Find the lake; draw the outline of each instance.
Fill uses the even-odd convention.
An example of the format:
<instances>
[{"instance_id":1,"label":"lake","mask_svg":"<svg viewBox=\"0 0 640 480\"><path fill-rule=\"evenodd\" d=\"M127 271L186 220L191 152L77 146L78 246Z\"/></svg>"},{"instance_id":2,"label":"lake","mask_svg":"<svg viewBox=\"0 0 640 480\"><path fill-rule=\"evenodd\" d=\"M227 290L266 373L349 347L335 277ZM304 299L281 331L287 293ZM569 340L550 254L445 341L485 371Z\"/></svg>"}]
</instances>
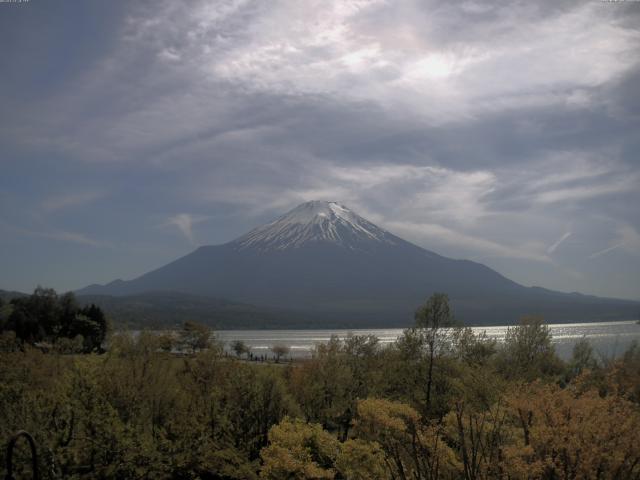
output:
<instances>
[{"instance_id":1,"label":"lake","mask_svg":"<svg viewBox=\"0 0 640 480\"><path fill-rule=\"evenodd\" d=\"M322 329L320 330L222 330L216 331L217 338L225 343L225 349L230 350L230 343L235 340L241 340L250 348L254 355L272 356L270 349L273 345L280 344L288 346L291 350L290 356L298 359L310 357L315 344L327 342L332 334L344 339L350 332L356 335L376 335L382 345L394 342L404 329ZM611 322L559 324L549 325L557 353L561 358L566 359L570 357L574 345L580 338L585 337L590 341L597 354L603 357L619 356L635 340L640 341L640 325L633 321ZM507 330L508 326L482 326L471 328L477 333L486 332L488 337L503 341Z\"/></svg>"}]
</instances>

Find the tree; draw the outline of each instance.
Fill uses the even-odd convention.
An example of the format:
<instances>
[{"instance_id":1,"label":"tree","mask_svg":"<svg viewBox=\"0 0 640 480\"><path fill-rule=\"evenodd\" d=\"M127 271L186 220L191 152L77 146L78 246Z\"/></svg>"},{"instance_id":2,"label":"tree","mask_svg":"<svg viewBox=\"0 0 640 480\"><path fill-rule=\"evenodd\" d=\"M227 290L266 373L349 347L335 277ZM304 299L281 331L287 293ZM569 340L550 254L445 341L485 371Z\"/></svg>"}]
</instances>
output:
<instances>
[{"instance_id":1,"label":"tree","mask_svg":"<svg viewBox=\"0 0 640 480\"><path fill-rule=\"evenodd\" d=\"M593 348L588 340L584 336L574 345L571 358L567 366L566 380L570 381L581 374L585 370L592 370L598 367L598 363L594 354Z\"/></svg>"},{"instance_id":2,"label":"tree","mask_svg":"<svg viewBox=\"0 0 640 480\"><path fill-rule=\"evenodd\" d=\"M157 336L157 341L158 347L161 351L166 352L170 352L174 349L175 340L174 336L170 333L163 333L158 335Z\"/></svg>"},{"instance_id":3,"label":"tree","mask_svg":"<svg viewBox=\"0 0 640 480\"><path fill-rule=\"evenodd\" d=\"M54 289L39 286L35 289L33 294L25 299L27 308L33 318L37 319L37 322L44 332L44 334L49 336L58 334L59 326L59 299L57 294Z\"/></svg>"},{"instance_id":4,"label":"tree","mask_svg":"<svg viewBox=\"0 0 640 480\"><path fill-rule=\"evenodd\" d=\"M287 346L283 344L276 344L271 347L271 351L272 351L276 358L276 363L278 363L279 362L281 357L286 356L290 351L290 347Z\"/></svg>"},{"instance_id":5,"label":"tree","mask_svg":"<svg viewBox=\"0 0 640 480\"><path fill-rule=\"evenodd\" d=\"M55 333L61 336L71 338L74 336L73 328L73 324L80 308L76 300L75 296L71 291L60 296L58 299L57 313L58 317L56 324Z\"/></svg>"},{"instance_id":6,"label":"tree","mask_svg":"<svg viewBox=\"0 0 640 480\"><path fill-rule=\"evenodd\" d=\"M59 312L58 297L56 293L53 289L46 289L38 286L30 297L15 298L11 300L12 310L7 322L6 329L15 331L18 341L29 343L34 343L42 341L48 338L55 338L60 334L59 321Z\"/></svg>"},{"instance_id":7,"label":"tree","mask_svg":"<svg viewBox=\"0 0 640 480\"><path fill-rule=\"evenodd\" d=\"M106 317L100 308L93 304L84 308L80 308L73 293L69 292L58 296L54 290L38 287L30 297L12 299L12 310L6 325L6 329L14 331L18 340L28 343L34 343L44 341L55 343L61 339L74 339L75 343L78 336L83 336L84 347L80 350L90 352L100 348L105 339L108 327ZM64 351L68 351L69 342L65 342Z\"/></svg>"},{"instance_id":8,"label":"tree","mask_svg":"<svg viewBox=\"0 0 640 480\"><path fill-rule=\"evenodd\" d=\"M489 338L485 332L476 335L470 327L456 329L453 332L453 353L456 358L466 364L471 366L482 365L486 365L491 357L497 352L497 340Z\"/></svg>"},{"instance_id":9,"label":"tree","mask_svg":"<svg viewBox=\"0 0 640 480\"><path fill-rule=\"evenodd\" d=\"M106 337L108 329L108 322L103 311L99 307L94 304L92 304L80 310L81 314L86 316L94 325L92 328L92 333L90 340L93 349L94 348L100 349Z\"/></svg>"},{"instance_id":10,"label":"tree","mask_svg":"<svg viewBox=\"0 0 640 480\"><path fill-rule=\"evenodd\" d=\"M428 411L431 406L431 396L432 392L434 364L437 357L448 344L450 330L455 324L449 304L448 295L440 293L434 293L427 301L424 305L417 310L415 316L416 328L419 332L423 342L427 349L428 362L427 371L426 396L426 407Z\"/></svg>"},{"instance_id":11,"label":"tree","mask_svg":"<svg viewBox=\"0 0 640 480\"><path fill-rule=\"evenodd\" d=\"M609 363L606 372L593 371L589 383L595 383L602 394L611 394L623 396L628 399L640 405L640 345L635 339L624 353L621 358Z\"/></svg>"},{"instance_id":12,"label":"tree","mask_svg":"<svg viewBox=\"0 0 640 480\"><path fill-rule=\"evenodd\" d=\"M506 397L511 422L515 427L510 444L504 446L502 465L505 478L537 478L541 479L576 478L640 478L640 445L637 441L637 433L640 429L640 415L637 406L620 396L601 397L597 391L591 390L577 395L570 389L561 389L556 385L544 385L540 381L513 389Z\"/></svg>"},{"instance_id":13,"label":"tree","mask_svg":"<svg viewBox=\"0 0 640 480\"><path fill-rule=\"evenodd\" d=\"M462 400L455 403L454 411L446 418L451 431L451 436L457 443L463 467L464 480L473 480L491 478L500 478L499 471L496 465L501 455L501 438L504 427L506 414L503 406L499 403L486 410L474 410Z\"/></svg>"},{"instance_id":14,"label":"tree","mask_svg":"<svg viewBox=\"0 0 640 480\"><path fill-rule=\"evenodd\" d=\"M500 353L499 365L502 372L508 378L521 378L530 381L543 376L561 373L561 363L556 354L552 342L552 337L549 329L541 317L523 317L517 326L508 328L503 346Z\"/></svg>"},{"instance_id":15,"label":"tree","mask_svg":"<svg viewBox=\"0 0 640 480\"><path fill-rule=\"evenodd\" d=\"M303 421L286 418L281 422L270 429L269 436L269 445L260 452L263 464L260 474L260 478L271 480L290 479L300 480L313 479L333 479L335 475L334 463L339 449L339 443L337 439L327 432L318 424L308 424Z\"/></svg>"},{"instance_id":16,"label":"tree","mask_svg":"<svg viewBox=\"0 0 640 480\"><path fill-rule=\"evenodd\" d=\"M435 480L443 478L459 478L460 466L453 451L445 442L442 436L442 428L438 423L425 421L417 412L407 404L380 399L369 398L358 402L354 433L357 438L379 444L383 452L391 478L425 480Z\"/></svg>"},{"instance_id":17,"label":"tree","mask_svg":"<svg viewBox=\"0 0 640 480\"><path fill-rule=\"evenodd\" d=\"M239 359L242 355L248 355L250 351L250 348L241 340L234 340L231 345L231 347L234 352Z\"/></svg>"},{"instance_id":18,"label":"tree","mask_svg":"<svg viewBox=\"0 0 640 480\"><path fill-rule=\"evenodd\" d=\"M64 313L62 317L60 331L64 333L63 337L74 338L78 336L82 336L84 345L83 350L86 353L101 349L107 333L108 325L104 314L100 308L93 304L89 306L79 309L70 302L70 305L65 306Z\"/></svg>"},{"instance_id":19,"label":"tree","mask_svg":"<svg viewBox=\"0 0 640 480\"><path fill-rule=\"evenodd\" d=\"M365 398L369 396L369 391L373 389L377 381L380 374L380 355L380 346L379 339L374 335L354 335L349 333L345 339L343 349L346 358L346 362L350 368L353 376L354 388L355 394L360 398Z\"/></svg>"},{"instance_id":20,"label":"tree","mask_svg":"<svg viewBox=\"0 0 640 480\"><path fill-rule=\"evenodd\" d=\"M26 302L15 302L13 305L13 310L7 322L7 329L15 332L17 340L21 342L32 343L40 341L44 338L44 331L37 319L29 310Z\"/></svg>"},{"instance_id":21,"label":"tree","mask_svg":"<svg viewBox=\"0 0 640 480\"><path fill-rule=\"evenodd\" d=\"M335 465L337 470L345 480L387 480L392 478L385 462L384 452L378 443L374 442L368 442L358 439L349 439L342 443Z\"/></svg>"},{"instance_id":22,"label":"tree","mask_svg":"<svg viewBox=\"0 0 640 480\"><path fill-rule=\"evenodd\" d=\"M185 321L181 334L181 340L184 347L190 349L192 353L194 353L199 350L203 350L209 348L211 345L211 340L212 332L208 326L191 321Z\"/></svg>"},{"instance_id":23,"label":"tree","mask_svg":"<svg viewBox=\"0 0 640 480\"><path fill-rule=\"evenodd\" d=\"M1 296L0 299L0 334L6 330L6 324L9 316L11 307L9 303L8 305Z\"/></svg>"},{"instance_id":24,"label":"tree","mask_svg":"<svg viewBox=\"0 0 640 480\"><path fill-rule=\"evenodd\" d=\"M502 398L506 383L487 365L473 362L469 363L465 362L460 367L453 382L455 389L452 402L454 406L444 420L450 444L455 444L462 462L464 480L474 480L494 478L501 478L496 466L501 455L502 439L505 423L506 412Z\"/></svg>"},{"instance_id":25,"label":"tree","mask_svg":"<svg viewBox=\"0 0 640 480\"><path fill-rule=\"evenodd\" d=\"M335 432L339 432L343 438L347 436L355 410L355 403L358 390L358 382L354 377L354 371L344 350L344 343L334 334L326 344L320 344L316 346L312 358L293 370L290 376L290 384L306 418L310 421L320 423L325 429Z\"/></svg>"}]
</instances>

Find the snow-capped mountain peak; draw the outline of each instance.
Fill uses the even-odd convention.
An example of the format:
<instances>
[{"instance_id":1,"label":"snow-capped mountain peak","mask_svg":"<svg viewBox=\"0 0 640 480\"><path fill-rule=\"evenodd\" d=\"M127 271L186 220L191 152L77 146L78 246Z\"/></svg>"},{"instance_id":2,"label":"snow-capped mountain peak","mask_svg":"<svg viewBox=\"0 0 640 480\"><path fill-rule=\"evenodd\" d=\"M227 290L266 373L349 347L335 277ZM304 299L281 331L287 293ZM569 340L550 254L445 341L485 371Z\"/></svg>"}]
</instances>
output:
<instances>
[{"instance_id":1,"label":"snow-capped mountain peak","mask_svg":"<svg viewBox=\"0 0 640 480\"><path fill-rule=\"evenodd\" d=\"M235 248L239 250L251 248L263 251L272 250L282 250L292 248L298 248L311 243L329 243L352 249L366 249L377 243L396 244L396 237L368 221L337 202L311 201L302 204L270 223L257 228L253 230L232 242Z\"/></svg>"}]
</instances>

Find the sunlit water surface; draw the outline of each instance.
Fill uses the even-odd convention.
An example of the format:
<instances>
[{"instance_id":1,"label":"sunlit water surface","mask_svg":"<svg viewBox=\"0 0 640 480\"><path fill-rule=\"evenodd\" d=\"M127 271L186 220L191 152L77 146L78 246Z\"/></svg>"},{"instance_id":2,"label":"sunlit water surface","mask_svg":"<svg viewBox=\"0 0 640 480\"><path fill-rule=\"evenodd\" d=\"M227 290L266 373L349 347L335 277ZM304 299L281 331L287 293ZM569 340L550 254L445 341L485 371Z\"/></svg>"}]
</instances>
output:
<instances>
[{"instance_id":1,"label":"sunlit water surface","mask_svg":"<svg viewBox=\"0 0 640 480\"><path fill-rule=\"evenodd\" d=\"M324 329L322 330L222 330L216 332L217 338L224 343L226 351L230 351L230 343L235 340L241 340L249 347L254 355L271 357L271 347L275 345L287 345L290 349L290 358L310 358L313 349L317 344L327 342L333 334L343 339L350 333L357 335L375 335L383 346L393 342L402 334L403 329ZM622 354L634 340L640 341L640 325L635 321L559 324L549 325L556 350L561 358L566 359L570 357L574 345L580 338L585 337L590 341L597 354L602 357L609 358ZM503 342L508 326L483 326L481 327L472 327L475 333L485 332L490 337Z\"/></svg>"}]
</instances>

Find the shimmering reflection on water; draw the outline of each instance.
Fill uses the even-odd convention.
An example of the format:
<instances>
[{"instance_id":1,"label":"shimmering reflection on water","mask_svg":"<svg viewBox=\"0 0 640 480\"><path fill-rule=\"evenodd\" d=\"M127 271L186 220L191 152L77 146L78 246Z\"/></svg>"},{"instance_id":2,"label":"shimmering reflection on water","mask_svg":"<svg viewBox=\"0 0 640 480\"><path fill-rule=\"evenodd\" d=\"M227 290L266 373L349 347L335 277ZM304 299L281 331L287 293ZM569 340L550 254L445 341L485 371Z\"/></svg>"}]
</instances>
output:
<instances>
[{"instance_id":1,"label":"shimmering reflection on water","mask_svg":"<svg viewBox=\"0 0 640 480\"><path fill-rule=\"evenodd\" d=\"M282 344L290 347L292 358L307 358L316 344L327 342L332 334L344 339L350 332L356 335L376 335L383 345L394 342L404 329L360 329L350 330L332 329L330 330L224 330L216 332L218 339L224 342L227 349L233 340L242 340L255 355L271 355L270 348L276 344ZM580 338L585 337L589 340L598 354L605 357L612 357L622 354L634 340L640 341L640 325L633 321L581 323L550 325L554 345L559 355L565 359L570 357L573 346ZM503 326L472 327L476 333L486 332L488 337L503 341L508 327Z\"/></svg>"}]
</instances>

